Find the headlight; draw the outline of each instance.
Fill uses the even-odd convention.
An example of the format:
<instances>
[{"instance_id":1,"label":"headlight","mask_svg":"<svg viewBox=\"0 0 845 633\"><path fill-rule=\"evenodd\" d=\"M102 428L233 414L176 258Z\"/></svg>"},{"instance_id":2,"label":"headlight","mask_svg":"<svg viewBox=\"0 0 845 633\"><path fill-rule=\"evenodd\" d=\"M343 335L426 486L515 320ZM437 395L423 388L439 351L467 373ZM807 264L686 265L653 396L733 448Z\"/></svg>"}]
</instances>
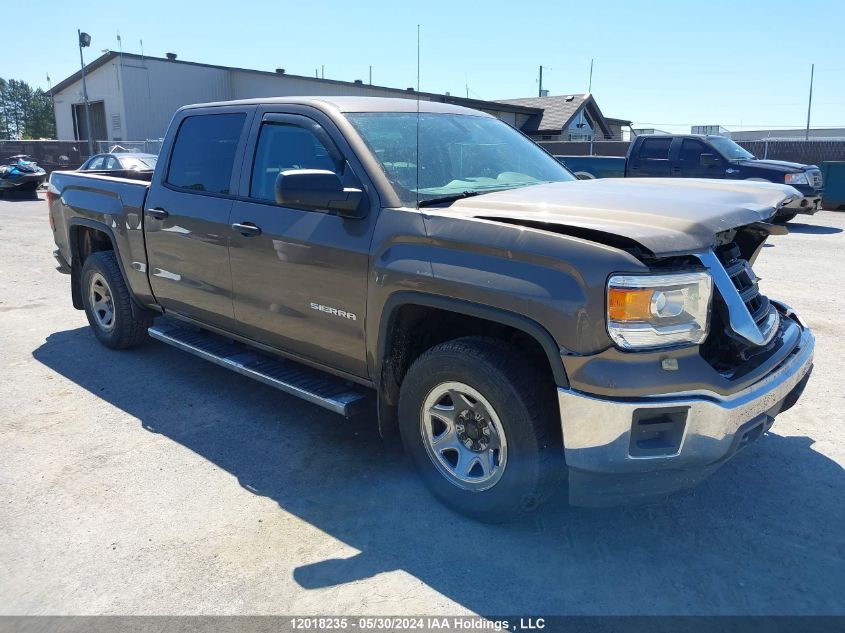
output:
<instances>
[{"instance_id":1,"label":"headlight","mask_svg":"<svg viewBox=\"0 0 845 633\"><path fill-rule=\"evenodd\" d=\"M808 177L806 173L801 172L799 173L787 173L785 176L785 184L790 185L808 185L809 183Z\"/></svg>"},{"instance_id":2,"label":"headlight","mask_svg":"<svg viewBox=\"0 0 845 633\"><path fill-rule=\"evenodd\" d=\"M708 331L712 290L712 280L708 272L682 273L658 275L616 275L609 278L607 294L607 315L608 333L617 346L626 349L639 349L658 348L701 343L706 337Z\"/></svg>"}]
</instances>

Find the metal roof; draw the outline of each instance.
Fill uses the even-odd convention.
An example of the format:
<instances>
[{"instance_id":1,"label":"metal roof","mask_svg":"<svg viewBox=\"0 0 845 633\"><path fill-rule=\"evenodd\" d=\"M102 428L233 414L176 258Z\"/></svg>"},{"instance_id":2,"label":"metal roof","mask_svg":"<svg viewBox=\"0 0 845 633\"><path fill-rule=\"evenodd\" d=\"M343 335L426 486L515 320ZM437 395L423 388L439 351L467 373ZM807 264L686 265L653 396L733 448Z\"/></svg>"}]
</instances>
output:
<instances>
[{"instance_id":1,"label":"metal roof","mask_svg":"<svg viewBox=\"0 0 845 633\"><path fill-rule=\"evenodd\" d=\"M450 95L395 88L377 85L274 72L218 65L141 55L134 53L121 53L110 50L85 66L85 73L90 73L113 60L121 57L138 61L149 60L172 64L178 64L257 74L261 75L312 81L325 84L339 85L354 88L371 88L405 96L418 95L433 102L448 103L463 106L468 108L511 112L530 116L540 114L540 110L531 106L466 98ZM48 94L54 95L81 80L81 70L56 84Z\"/></svg>"}]
</instances>

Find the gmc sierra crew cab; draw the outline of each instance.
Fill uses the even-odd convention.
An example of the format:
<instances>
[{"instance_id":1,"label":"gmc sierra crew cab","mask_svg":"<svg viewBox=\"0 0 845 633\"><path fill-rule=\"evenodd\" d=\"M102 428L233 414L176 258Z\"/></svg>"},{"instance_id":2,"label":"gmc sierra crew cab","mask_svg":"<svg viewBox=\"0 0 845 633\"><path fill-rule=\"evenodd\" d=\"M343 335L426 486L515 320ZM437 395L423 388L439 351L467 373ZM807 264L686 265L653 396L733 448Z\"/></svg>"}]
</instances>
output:
<instances>
[{"instance_id":1,"label":"gmc sierra crew cab","mask_svg":"<svg viewBox=\"0 0 845 633\"><path fill-rule=\"evenodd\" d=\"M572 172L584 179L610 177L666 177L744 180L789 184L804 196L798 204L783 207L774 219L785 224L799 213L812 214L819 210L824 192L821 170L816 166L776 160L759 159L729 138L716 135L642 135L635 138L630 145L626 157L596 156L555 156L558 160Z\"/></svg>"},{"instance_id":2,"label":"gmc sierra crew cab","mask_svg":"<svg viewBox=\"0 0 845 633\"><path fill-rule=\"evenodd\" d=\"M811 373L814 344L812 331L788 305L761 295L752 266L769 234L786 231L768 221L801 194L782 184L672 179L578 180L539 146L491 115L451 105L400 99L323 97L263 99L189 106L175 113L151 183L76 172L52 172L47 200L60 268L69 273L73 307L84 309L96 338L111 349L131 348L151 337L346 416L369 416L385 437L397 432L426 484L444 503L479 520L500 521L537 507L566 478L573 504L602 505L652 497L693 485L769 429L774 416L796 403Z\"/></svg>"}]
</instances>

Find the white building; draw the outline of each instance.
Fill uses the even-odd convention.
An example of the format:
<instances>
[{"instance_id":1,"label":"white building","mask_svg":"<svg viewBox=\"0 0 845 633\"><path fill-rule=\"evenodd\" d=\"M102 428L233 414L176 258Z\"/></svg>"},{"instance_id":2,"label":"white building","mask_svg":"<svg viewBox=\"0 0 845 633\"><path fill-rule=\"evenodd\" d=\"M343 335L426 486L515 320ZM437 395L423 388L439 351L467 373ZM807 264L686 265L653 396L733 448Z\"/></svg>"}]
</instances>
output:
<instances>
[{"instance_id":1,"label":"white building","mask_svg":"<svg viewBox=\"0 0 845 633\"><path fill-rule=\"evenodd\" d=\"M170 120L177 109L187 104L275 96L337 96L350 95L417 98L417 93L411 88L406 90L370 85L359 81L349 82L285 74L283 69L271 72L219 66L178 60L171 54L166 59L127 53L108 52L86 66L86 79L94 141L115 141L157 139L163 137ZM81 71L57 84L53 89L58 139L85 140L87 135L81 75ZM458 104L489 112L519 129L543 111L539 108L420 92L420 98Z\"/></svg>"}]
</instances>

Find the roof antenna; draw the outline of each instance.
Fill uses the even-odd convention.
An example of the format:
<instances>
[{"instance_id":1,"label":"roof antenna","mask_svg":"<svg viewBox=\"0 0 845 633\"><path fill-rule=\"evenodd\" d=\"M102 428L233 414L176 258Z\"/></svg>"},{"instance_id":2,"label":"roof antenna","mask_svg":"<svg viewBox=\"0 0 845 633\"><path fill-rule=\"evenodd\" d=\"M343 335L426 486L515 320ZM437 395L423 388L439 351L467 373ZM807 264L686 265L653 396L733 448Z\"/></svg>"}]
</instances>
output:
<instances>
[{"instance_id":1,"label":"roof antenna","mask_svg":"<svg viewBox=\"0 0 845 633\"><path fill-rule=\"evenodd\" d=\"M419 175L419 164L420 150L419 146L420 134L420 26L418 23L417 28L417 69L416 104L416 165L416 205L419 209L419 190L420 186Z\"/></svg>"}]
</instances>

